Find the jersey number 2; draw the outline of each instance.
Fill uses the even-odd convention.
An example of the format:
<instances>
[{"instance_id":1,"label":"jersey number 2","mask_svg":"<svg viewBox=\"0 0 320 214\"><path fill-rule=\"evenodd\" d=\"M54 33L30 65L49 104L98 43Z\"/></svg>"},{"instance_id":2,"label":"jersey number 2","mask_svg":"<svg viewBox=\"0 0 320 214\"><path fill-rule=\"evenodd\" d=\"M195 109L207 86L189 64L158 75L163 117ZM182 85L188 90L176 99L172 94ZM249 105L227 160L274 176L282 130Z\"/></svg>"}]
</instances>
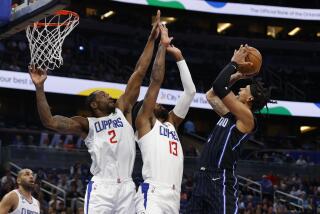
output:
<instances>
[{"instance_id":1,"label":"jersey number 2","mask_svg":"<svg viewBox=\"0 0 320 214\"><path fill-rule=\"evenodd\" d=\"M109 140L111 144L113 144L117 143L117 140L114 139L116 136L115 130L109 130L108 133L110 137Z\"/></svg>"},{"instance_id":2,"label":"jersey number 2","mask_svg":"<svg viewBox=\"0 0 320 214\"><path fill-rule=\"evenodd\" d=\"M171 141L169 141L170 154L177 156L178 156L177 146L177 142Z\"/></svg>"}]
</instances>

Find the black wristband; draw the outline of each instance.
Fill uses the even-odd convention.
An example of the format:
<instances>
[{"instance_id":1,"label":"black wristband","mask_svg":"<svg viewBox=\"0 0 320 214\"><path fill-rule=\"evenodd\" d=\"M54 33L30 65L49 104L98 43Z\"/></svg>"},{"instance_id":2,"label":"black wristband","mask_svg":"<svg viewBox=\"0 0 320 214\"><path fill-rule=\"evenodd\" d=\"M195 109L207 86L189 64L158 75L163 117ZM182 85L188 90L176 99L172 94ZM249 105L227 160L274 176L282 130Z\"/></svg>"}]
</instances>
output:
<instances>
[{"instance_id":1,"label":"black wristband","mask_svg":"<svg viewBox=\"0 0 320 214\"><path fill-rule=\"evenodd\" d=\"M236 70L237 72L239 67L239 66L236 62L232 61L230 63Z\"/></svg>"},{"instance_id":2,"label":"black wristband","mask_svg":"<svg viewBox=\"0 0 320 214\"><path fill-rule=\"evenodd\" d=\"M231 91L228 86L230 79L231 75L235 73L237 69L238 64L234 62L230 62L229 64L224 67L224 68L219 74L213 83L213 87L212 85L213 90L218 97L222 99L224 97Z\"/></svg>"}]
</instances>

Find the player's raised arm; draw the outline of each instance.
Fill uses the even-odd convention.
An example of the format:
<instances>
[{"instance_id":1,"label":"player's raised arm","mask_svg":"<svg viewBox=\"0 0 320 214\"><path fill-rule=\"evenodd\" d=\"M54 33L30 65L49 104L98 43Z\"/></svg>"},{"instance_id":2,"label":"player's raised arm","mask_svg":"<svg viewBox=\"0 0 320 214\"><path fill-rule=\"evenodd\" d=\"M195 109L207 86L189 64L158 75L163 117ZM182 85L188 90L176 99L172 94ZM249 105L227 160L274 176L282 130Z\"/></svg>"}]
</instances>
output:
<instances>
[{"instance_id":1,"label":"player's raised arm","mask_svg":"<svg viewBox=\"0 0 320 214\"><path fill-rule=\"evenodd\" d=\"M168 52L173 56L176 61L180 74L180 76L184 91L177 102L176 106L174 108L169 114L169 119L175 127L177 129L187 114L191 103L196 93L196 89L194 84L188 67L186 61L185 61L181 52L179 49L172 45L167 48Z\"/></svg>"},{"instance_id":2,"label":"player's raised arm","mask_svg":"<svg viewBox=\"0 0 320 214\"><path fill-rule=\"evenodd\" d=\"M216 113L220 116L222 116L226 115L229 111L229 110L224 104L221 99L217 96L213 89L211 87L206 93L206 98L208 102ZM236 73L231 75L229 82L229 86L227 87L230 87L236 82L241 79L247 78L251 76L247 76L240 72L236 72Z\"/></svg>"},{"instance_id":3,"label":"player's raised arm","mask_svg":"<svg viewBox=\"0 0 320 214\"><path fill-rule=\"evenodd\" d=\"M239 121L240 125L240 130L244 132L249 132L253 129L254 125L254 119L253 114L250 109L246 107L244 103L240 102L235 95L228 86L230 78L232 74L236 73L239 67L244 70L246 66L250 66L253 64L250 62L245 62L245 59L248 53L246 47L240 46L239 50L236 50L232 58L230 63L221 71L216 79L213 84L213 90L222 101L225 106L234 114Z\"/></svg>"},{"instance_id":4,"label":"player's raised arm","mask_svg":"<svg viewBox=\"0 0 320 214\"><path fill-rule=\"evenodd\" d=\"M56 131L62 133L75 134L84 137L87 135L88 127L88 121L86 118L78 116L78 117L69 118L67 117L58 115L52 116L45 94L44 89L44 83L47 77L47 74L45 70L35 68L34 66L29 66L29 73L32 80L35 86L36 90L36 96L38 112L42 123L45 127Z\"/></svg>"},{"instance_id":5,"label":"player's raised arm","mask_svg":"<svg viewBox=\"0 0 320 214\"><path fill-rule=\"evenodd\" d=\"M146 45L136 65L133 73L128 81L124 94L118 99L117 104L120 109L125 113L126 112L131 112L131 109L137 100L139 95L140 89L141 84L150 64L152 57L154 49L154 44L156 39L158 38L160 30L159 26L160 22L160 10L158 10L157 13L155 22L153 23L153 27L150 34Z\"/></svg>"},{"instance_id":6,"label":"player's raised arm","mask_svg":"<svg viewBox=\"0 0 320 214\"><path fill-rule=\"evenodd\" d=\"M142 136L149 130L152 128L154 116L154 110L159 91L164 78L165 70L165 62L166 48L169 46L172 39L168 37L168 30L165 25L160 25L161 33L161 39L153 66L151 75L150 79L150 83L141 108L138 114L136 122L136 126L138 130L139 135Z\"/></svg>"}]
</instances>

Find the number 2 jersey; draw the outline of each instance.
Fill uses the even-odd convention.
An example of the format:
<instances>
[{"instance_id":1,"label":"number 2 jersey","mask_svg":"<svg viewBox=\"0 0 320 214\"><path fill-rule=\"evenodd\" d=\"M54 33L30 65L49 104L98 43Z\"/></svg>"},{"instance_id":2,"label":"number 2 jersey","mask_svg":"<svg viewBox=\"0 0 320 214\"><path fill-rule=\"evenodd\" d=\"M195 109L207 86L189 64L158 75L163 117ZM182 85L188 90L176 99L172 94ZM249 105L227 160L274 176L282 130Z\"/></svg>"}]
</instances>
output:
<instances>
[{"instance_id":1,"label":"number 2 jersey","mask_svg":"<svg viewBox=\"0 0 320 214\"><path fill-rule=\"evenodd\" d=\"M105 179L119 179L131 178L135 157L136 151L134 133L132 126L128 122L120 109L116 108L114 113L104 117L96 118L92 117L88 118L89 124L89 130L88 135L85 140L84 140L92 159L92 164L90 170L94 176Z\"/></svg>"},{"instance_id":2,"label":"number 2 jersey","mask_svg":"<svg viewBox=\"0 0 320 214\"><path fill-rule=\"evenodd\" d=\"M159 121L157 119L152 129L152 130L143 136L138 140L138 144L140 148L142 156L143 162L142 175L145 182L156 182L160 184L164 184L173 185L180 188L182 179L183 171L183 153L179 138L176 131L174 126L168 122L162 123Z\"/></svg>"}]
</instances>

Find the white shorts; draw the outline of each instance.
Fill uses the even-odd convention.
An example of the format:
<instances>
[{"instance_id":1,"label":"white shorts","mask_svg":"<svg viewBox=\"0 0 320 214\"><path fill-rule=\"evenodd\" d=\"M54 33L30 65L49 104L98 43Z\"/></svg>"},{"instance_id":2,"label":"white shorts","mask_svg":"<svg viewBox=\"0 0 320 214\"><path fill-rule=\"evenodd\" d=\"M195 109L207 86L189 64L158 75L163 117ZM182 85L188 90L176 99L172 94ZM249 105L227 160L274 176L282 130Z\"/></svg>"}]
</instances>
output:
<instances>
[{"instance_id":1,"label":"white shorts","mask_svg":"<svg viewBox=\"0 0 320 214\"><path fill-rule=\"evenodd\" d=\"M177 189L172 186L166 185L162 185L151 183L141 183L137 192L135 199L136 210L137 214L179 214L180 204L180 185Z\"/></svg>"},{"instance_id":2,"label":"white shorts","mask_svg":"<svg viewBox=\"0 0 320 214\"><path fill-rule=\"evenodd\" d=\"M105 179L98 179L93 177L91 181L88 183L85 197L84 212L86 214L135 214L135 206L134 199L136 192L135 185L131 178L119 182L115 180Z\"/></svg>"}]
</instances>

